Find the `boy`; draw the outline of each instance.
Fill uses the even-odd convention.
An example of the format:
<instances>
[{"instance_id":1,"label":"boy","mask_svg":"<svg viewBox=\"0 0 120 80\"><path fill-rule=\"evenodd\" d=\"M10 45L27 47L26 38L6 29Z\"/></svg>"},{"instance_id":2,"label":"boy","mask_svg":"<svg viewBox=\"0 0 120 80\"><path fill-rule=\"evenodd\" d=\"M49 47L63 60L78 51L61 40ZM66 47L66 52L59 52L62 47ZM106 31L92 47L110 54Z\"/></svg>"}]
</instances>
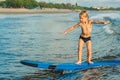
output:
<instances>
[{"instance_id":1,"label":"boy","mask_svg":"<svg viewBox=\"0 0 120 80\"><path fill-rule=\"evenodd\" d=\"M108 21L93 20L89 20L88 12L86 11L81 11L80 15L79 13L80 22L79 22L75 25L71 27L64 31L64 34L66 34L71 31L78 27L79 25L81 28L82 32L79 38L78 47L78 62L77 60L76 64L81 64L82 60L82 48L85 42L87 50L88 54L88 62L89 64L93 64L92 60L91 62L92 54L92 44L91 39L90 35L91 37L92 28L92 24L107 24L110 22Z\"/></svg>"}]
</instances>

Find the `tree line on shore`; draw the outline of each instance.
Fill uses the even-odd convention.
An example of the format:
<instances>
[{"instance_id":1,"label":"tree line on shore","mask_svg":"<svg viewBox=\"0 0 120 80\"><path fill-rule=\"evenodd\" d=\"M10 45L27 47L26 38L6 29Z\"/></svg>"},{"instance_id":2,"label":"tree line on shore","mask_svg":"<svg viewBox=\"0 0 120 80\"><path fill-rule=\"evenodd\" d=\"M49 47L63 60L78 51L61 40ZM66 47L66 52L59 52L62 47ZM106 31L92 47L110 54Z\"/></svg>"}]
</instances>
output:
<instances>
[{"instance_id":1,"label":"tree line on shore","mask_svg":"<svg viewBox=\"0 0 120 80\"><path fill-rule=\"evenodd\" d=\"M69 3L65 4L66 3L57 4L59 3L50 3L42 2L38 2L35 0L4 0L6 1L1 1L0 4L1 7L4 8L22 8L33 9L39 7L40 9L45 8L50 8L65 9L74 9L72 10L77 9L84 10L82 9L87 10L99 10L95 8L90 7L86 7L78 6L77 3L74 5L73 5ZM107 9L98 9L100 10L120 10L120 8L109 8Z\"/></svg>"},{"instance_id":2,"label":"tree line on shore","mask_svg":"<svg viewBox=\"0 0 120 80\"><path fill-rule=\"evenodd\" d=\"M64 4L65 3L60 4L56 3L50 3L42 2L38 2L35 0L6 0L1 2L0 1L0 6L4 8L23 8L32 9L38 7L42 8L40 9L45 8L52 8L65 9L83 9L83 7L79 6L71 5L70 3Z\"/></svg>"},{"instance_id":3,"label":"tree line on shore","mask_svg":"<svg viewBox=\"0 0 120 80\"><path fill-rule=\"evenodd\" d=\"M37 2L34 0L4 0L6 1L1 1L0 4L1 7L4 8L30 8L28 9L33 8L34 8L38 6Z\"/></svg>"}]
</instances>

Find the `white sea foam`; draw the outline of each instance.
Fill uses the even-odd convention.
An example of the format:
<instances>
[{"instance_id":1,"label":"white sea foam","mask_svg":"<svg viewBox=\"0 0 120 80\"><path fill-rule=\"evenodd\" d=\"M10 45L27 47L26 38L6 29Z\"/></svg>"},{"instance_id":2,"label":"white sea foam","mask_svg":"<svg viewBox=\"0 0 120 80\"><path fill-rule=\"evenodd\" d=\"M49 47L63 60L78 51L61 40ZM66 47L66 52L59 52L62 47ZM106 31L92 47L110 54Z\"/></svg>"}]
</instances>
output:
<instances>
[{"instance_id":1,"label":"white sea foam","mask_svg":"<svg viewBox=\"0 0 120 80\"><path fill-rule=\"evenodd\" d=\"M112 19L120 18L120 14L116 13L101 13L103 14L98 14L95 16L96 15L89 17L92 19L103 19L104 17L108 17Z\"/></svg>"},{"instance_id":2,"label":"white sea foam","mask_svg":"<svg viewBox=\"0 0 120 80\"><path fill-rule=\"evenodd\" d=\"M110 25L107 25L103 26L103 30L104 28L105 30L108 34L112 34L114 31L110 29Z\"/></svg>"}]
</instances>

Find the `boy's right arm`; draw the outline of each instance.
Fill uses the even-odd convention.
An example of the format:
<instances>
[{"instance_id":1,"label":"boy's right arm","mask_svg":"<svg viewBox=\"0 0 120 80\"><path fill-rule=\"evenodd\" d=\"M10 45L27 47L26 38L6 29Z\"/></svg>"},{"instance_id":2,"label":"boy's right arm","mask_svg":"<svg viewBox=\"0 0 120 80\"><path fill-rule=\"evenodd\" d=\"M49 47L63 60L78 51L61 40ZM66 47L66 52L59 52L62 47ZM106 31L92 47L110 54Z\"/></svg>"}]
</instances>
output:
<instances>
[{"instance_id":1,"label":"boy's right arm","mask_svg":"<svg viewBox=\"0 0 120 80\"><path fill-rule=\"evenodd\" d=\"M78 27L80 24L80 22L75 25L69 28L63 32L64 35Z\"/></svg>"}]
</instances>

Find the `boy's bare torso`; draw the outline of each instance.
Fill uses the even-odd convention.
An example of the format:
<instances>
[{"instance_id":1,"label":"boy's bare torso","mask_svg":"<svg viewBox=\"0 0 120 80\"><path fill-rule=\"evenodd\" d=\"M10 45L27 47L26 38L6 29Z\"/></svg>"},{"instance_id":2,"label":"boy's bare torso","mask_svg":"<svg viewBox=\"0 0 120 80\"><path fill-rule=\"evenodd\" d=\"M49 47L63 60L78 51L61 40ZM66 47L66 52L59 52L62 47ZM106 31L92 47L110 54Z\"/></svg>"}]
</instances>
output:
<instances>
[{"instance_id":1,"label":"boy's bare torso","mask_svg":"<svg viewBox=\"0 0 120 80\"><path fill-rule=\"evenodd\" d=\"M92 30L92 24L90 20L89 19L88 23L84 23L80 22L79 24L81 28L82 31L81 36L86 37L90 37Z\"/></svg>"}]
</instances>

